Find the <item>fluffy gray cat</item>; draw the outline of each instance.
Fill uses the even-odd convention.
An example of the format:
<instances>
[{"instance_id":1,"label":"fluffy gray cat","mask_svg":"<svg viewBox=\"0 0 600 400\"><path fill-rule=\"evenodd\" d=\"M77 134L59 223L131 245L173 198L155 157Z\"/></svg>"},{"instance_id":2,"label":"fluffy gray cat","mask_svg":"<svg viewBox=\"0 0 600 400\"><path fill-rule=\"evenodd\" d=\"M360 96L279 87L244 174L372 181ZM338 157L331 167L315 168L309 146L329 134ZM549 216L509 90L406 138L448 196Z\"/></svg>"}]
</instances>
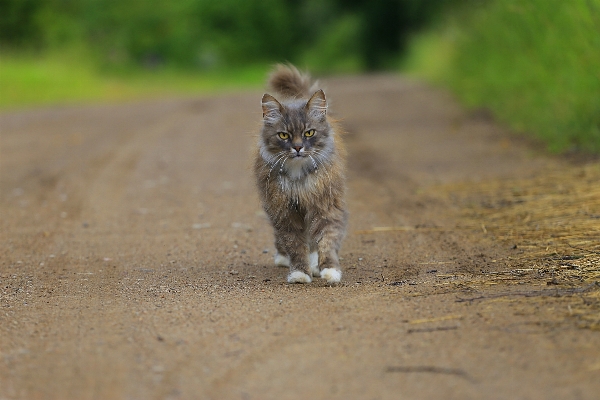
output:
<instances>
[{"instance_id":1,"label":"fluffy gray cat","mask_svg":"<svg viewBox=\"0 0 600 400\"><path fill-rule=\"evenodd\" d=\"M255 157L254 170L260 199L274 229L276 250L275 265L290 267L287 281L291 283L310 283L313 277L321 277L329 283L337 283L342 279L338 253L346 231L347 215L344 198L345 190L345 152L340 136L340 128L327 116L327 101L324 92L313 83L308 75L300 73L295 67L278 65L267 82L278 99L267 93L262 97L263 124Z\"/></svg>"}]
</instances>

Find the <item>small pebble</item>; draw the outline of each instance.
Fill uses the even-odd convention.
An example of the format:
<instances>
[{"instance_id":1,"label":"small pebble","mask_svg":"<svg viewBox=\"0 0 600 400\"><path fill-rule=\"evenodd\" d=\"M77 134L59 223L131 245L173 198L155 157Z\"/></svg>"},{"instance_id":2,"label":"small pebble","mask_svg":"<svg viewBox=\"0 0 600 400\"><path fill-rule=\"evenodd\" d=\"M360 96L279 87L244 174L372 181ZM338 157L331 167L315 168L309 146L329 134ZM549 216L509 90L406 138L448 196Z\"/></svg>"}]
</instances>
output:
<instances>
[{"instance_id":1,"label":"small pebble","mask_svg":"<svg viewBox=\"0 0 600 400\"><path fill-rule=\"evenodd\" d=\"M194 223L192 226L192 228L198 230L206 228L210 228L211 226L211 224L209 223Z\"/></svg>"}]
</instances>

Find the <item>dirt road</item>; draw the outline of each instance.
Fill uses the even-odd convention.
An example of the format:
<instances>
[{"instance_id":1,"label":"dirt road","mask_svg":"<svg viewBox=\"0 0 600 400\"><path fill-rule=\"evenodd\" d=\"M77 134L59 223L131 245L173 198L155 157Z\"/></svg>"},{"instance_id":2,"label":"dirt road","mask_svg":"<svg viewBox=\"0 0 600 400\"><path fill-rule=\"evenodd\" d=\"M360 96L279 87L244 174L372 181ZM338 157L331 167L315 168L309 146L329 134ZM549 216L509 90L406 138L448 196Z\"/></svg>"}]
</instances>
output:
<instances>
[{"instance_id":1,"label":"dirt road","mask_svg":"<svg viewBox=\"0 0 600 400\"><path fill-rule=\"evenodd\" d=\"M535 175L560 166L563 161L547 158L510 138L483 115L468 114L443 93L394 76L334 79L326 82L333 112L348 130L350 231L342 249L343 283L332 288L319 280L307 285L285 284L286 270L273 266L272 232L259 206L250 169L250 156L260 118L260 92L201 99L172 100L139 104L39 110L1 114L0 371L0 399L597 399L600 392L600 332L565 321L567 306L562 296L538 296L537 300L502 295L508 291L546 290L546 279L488 285L477 281L482 272L505 271L520 251L485 234L485 227L464 228L459 204L437 193L438 185Z\"/></svg>"}]
</instances>

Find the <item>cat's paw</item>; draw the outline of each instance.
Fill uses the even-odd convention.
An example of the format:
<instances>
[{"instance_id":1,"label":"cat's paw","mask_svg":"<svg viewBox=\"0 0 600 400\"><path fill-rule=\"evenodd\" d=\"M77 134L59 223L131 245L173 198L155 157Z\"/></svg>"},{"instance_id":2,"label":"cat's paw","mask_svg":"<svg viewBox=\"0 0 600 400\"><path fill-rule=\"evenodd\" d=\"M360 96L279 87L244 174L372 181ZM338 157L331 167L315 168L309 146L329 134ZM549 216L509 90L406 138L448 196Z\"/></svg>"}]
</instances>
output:
<instances>
[{"instance_id":1,"label":"cat's paw","mask_svg":"<svg viewBox=\"0 0 600 400\"><path fill-rule=\"evenodd\" d=\"M301 271L294 271L289 274L287 279L288 283L311 283L312 281L311 277L307 274Z\"/></svg>"},{"instance_id":2,"label":"cat's paw","mask_svg":"<svg viewBox=\"0 0 600 400\"><path fill-rule=\"evenodd\" d=\"M341 275L342 275L340 270L333 268L324 268L320 273L320 277L327 280L328 283L337 283L341 281Z\"/></svg>"},{"instance_id":3,"label":"cat's paw","mask_svg":"<svg viewBox=\"0 0 600 400\"><path fill-rule=\"evenodd\" d=\"M276 266L283 267L289 267L291 262L290 263L290 258L286 256L279 253L276 253L274 257L274 261Z\"/></svg>"},{"instance_id":4,"label":"cat's paw","mask_svg":"<svg viewBox=\"0 0 600 400\"><path fill-rule=\"evenodd\" d=\"M318 267L318 254L317 252L313 252L309 254L309 269L313 277L319 277L320 275L320 271Z\"/></svg>"}]
</instances>

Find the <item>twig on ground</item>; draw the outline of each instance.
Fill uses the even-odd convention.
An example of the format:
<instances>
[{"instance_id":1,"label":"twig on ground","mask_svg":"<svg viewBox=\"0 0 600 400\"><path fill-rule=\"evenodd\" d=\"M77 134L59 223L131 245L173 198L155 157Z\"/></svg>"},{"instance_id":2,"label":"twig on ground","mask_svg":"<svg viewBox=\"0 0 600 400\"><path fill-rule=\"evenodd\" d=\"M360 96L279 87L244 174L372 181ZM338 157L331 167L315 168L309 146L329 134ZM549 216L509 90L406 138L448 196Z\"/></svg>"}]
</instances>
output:
<instances>
[{"instance_id":1,"label":"twig on ground","mask_svg":"<svg viewBox=\"0 0 600 400\"><path fill-rule=\"evenodd\" d=\"M456 319L461 319L464 317L461 315L447 315L445 316L437 317L433 318L429 318L412 320L408 321L408 323L413 324L420 324L425 323L442 321Z\"/></svg>"},{"instance_id":2,"label":"twig on ground","mask_svg":"<svg viewBox=\"0 0 600 400\"><path fill-rule=\"evenodd\" d=\"M423 333L439 331L445 331L454 330L458 329L458 326L450 326L446 327L440 327L428 328L410 329L406 332L409 333Z\"/></svg>"},{"instance_id":3,"label":"twig on ground","mask_svg":"<svg viewBox=\"0 0 600 400\"><path fill-rule=\"evenodd\" d=\"M600 288L600 284L597 282L583 287L562 289L557 288L555 289L548 289L527 291L509 292L499 293L469 298L460 298L455 301L457 302L471 302L481 300L494 299L504 297L531 297L546 296L559 297L582 293L592 290L596 287Z\"/></svg>"},{"instance_id":4,"label":"twig on ground","mask_svg":"<svg viewBox=\"0 0 600 400\"><path fill-rule=\"evenodd\" d=\"M355 231L355 234L367 234L381 232L404 231L438 231L449 230L451 229L436 227L426 227L420 228L422 227L402 226L386 226L382 227L375 227L371 229L365 230L361 230Z\"/></svg>"},{"instance_id":5,"label":"twig on ground","mask_svg":"<svg viewBox=\"0 0 600 400\"><path fill-rule=\"evenodd\" d=\"M386 368L386 372L391 373L431 373L438 374L451 375L458 376L464 378L469 381L474 382L474 381L464 370L455 368L438 367L434 366L389 366Z\"/></svg>"}]
</instances>

